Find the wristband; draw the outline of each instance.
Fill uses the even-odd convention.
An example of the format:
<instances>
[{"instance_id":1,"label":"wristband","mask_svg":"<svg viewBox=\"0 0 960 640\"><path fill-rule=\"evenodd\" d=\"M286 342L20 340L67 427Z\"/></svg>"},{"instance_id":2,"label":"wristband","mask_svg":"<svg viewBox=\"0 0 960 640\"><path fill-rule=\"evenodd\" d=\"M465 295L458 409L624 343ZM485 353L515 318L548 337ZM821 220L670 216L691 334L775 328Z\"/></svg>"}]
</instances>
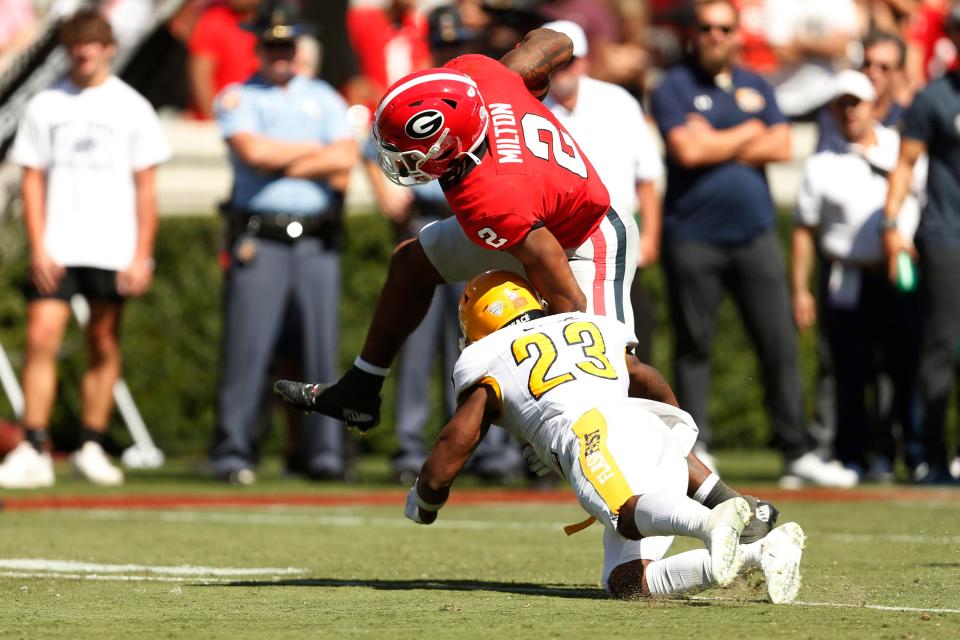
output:
<instances>
[{"instance_id":1,"label":"wristband","mask_svg":"<svg viewBox=\"0 0 960 640\"><path fill-rule=\"evenodd\" d=\"M437 512L445 505L445 501L438 504L427 503L419 494L418 485L419 481L418 479L414 486L415 494L415 501L418 507L424 511Z\"/></svg>"},{"instance_id":2,"label":"wristband","mask_svg":"<svg viewBox=\"0 0 960 640\"><path fill-rule=\"evenodd\" d=\"M881 220L879 225L881 232L889 231L898 229L898 222L897 217L891 217L883 216Z\"/></svg>"}]
</instances>

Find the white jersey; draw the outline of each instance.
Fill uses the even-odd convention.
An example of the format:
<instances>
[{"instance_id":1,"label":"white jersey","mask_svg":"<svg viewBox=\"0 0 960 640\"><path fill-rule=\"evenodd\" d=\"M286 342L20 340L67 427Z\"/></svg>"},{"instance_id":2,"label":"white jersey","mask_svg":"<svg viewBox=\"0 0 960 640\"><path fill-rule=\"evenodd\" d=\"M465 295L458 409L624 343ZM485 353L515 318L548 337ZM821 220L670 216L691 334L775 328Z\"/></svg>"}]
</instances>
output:
<instances>
[{"instance_id":1,"label":"white jersey","mask_svg":"<svg viewBox=\"0 0 960 640\"><path fill-rule=\"evenodd\" d=\"M506 327L467 347L454 367L453 379L457 396L477 383L493 388L501 405L501 416L495 421L518 439L531 445L542 462L567 479L584 510L605 525L603 583L605 587L613 567L637 559L659 560L667 552L673 537L652 536L636 541L625 540L616 530L619 507L631 496L656 491L672 491L679 497L685 497L688 479L686 458L696 439L697 429L690 415L676 407L654 401L628 398L629 380L625 350L637 343L632 331L614 318L569 312Z\"/></svg>"},{"instance_id":2,"label":"white jersey","mask_svg":"<svg viewBox=\"0 0 960 640\"><path fill-rule=\"evenodd\" d=\"M80 89L66 80L36 95L28 104L10 154L12 163L46 171L46 188L44 245L51 257L62 266L94 267L119 271L128 267L134 256L137 238L135 172L163 163L171 154L159 122L150 104L131 87L112 75L99 86Z\"/></svg>"},{"instance_id":3,"label":"white jersey","mask_svg":"<svg viewBox=\"0 0 960 640\"><path fill-rule=\"evenodd\" d=\"M616 319L579 313L570 313L551 316L504 328L467 347L455 365L453 377L456 396L481 381L494 389L503 407L497 424L508 429L518 440L531 444L541 459L559 473L567 475L560 460L577 440L569 425L589 409L620 401L628 397L629 382L625 354L637 341L632 331Z\"/></svg>"}]
</instances>

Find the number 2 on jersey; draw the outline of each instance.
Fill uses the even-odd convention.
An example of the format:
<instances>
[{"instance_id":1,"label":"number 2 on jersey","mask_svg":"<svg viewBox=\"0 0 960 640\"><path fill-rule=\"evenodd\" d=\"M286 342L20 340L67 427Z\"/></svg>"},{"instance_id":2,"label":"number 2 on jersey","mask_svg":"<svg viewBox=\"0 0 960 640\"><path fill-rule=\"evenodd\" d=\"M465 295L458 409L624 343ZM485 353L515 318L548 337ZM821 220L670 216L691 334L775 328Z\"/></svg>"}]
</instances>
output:
<instances>
[{"instance_id":1,"label":"number 2 on jersey","mask_svg":"<svg viewBox=\"0 0 960 640\"><path fill-rule=\"evenodd\" d=\"M515 363L519 365L536 354L528 381L528 389L534 399L539 400L544 394L562 384L575 379L575 375L571 371L550 377L550 369L557 358L557 349L550 337L543 333L533 333L519 337L512 343L511 348ZM577 321L565 326L563 331L565 343L570 346L582 345L582 349L587 359L577 363L577 368L590 375L613 380L617 378L617 373L605 354L605 344L599 328L591 322Z\"/></svg>"},{"instance_id":2,"label":"number 2 on jersey","mask_svg":"<svg viewBox=\"0 0 960 640\"><path fill-rule=\"evenodd\" d=\"M533 155L544 160L549 160L552 151L556 163L560 166L583 178L588 176L586 165L570 135L566 131L561 131L550 121L543 117L533 113L528 113L521 119L524 141L527 147ZM540 132L545 132L549 137L549 142L543 141L540 137Z\"/></svg>"}]
</instances>

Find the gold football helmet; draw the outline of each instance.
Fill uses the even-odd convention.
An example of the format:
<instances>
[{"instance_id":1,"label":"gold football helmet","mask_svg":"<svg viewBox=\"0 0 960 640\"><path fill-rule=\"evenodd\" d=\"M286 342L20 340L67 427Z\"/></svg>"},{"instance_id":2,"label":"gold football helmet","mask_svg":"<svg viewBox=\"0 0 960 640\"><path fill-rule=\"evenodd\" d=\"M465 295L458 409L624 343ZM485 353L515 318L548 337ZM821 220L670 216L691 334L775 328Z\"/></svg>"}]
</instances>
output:
<instances>
[{"instance_id":1,"label":"gold football helmet","mask_svg":"<svg viewBox=\"0 0 960 640\"><path fill-rule=\"evenodd\" d=\"M524 278L512 272L504 270L492 270L480 274L467 283L459 304L459 317L461 329L466 344L472 343L513 322L527 320L545 315L543 303L533 286Z\"/></svg>"}]
</instances>

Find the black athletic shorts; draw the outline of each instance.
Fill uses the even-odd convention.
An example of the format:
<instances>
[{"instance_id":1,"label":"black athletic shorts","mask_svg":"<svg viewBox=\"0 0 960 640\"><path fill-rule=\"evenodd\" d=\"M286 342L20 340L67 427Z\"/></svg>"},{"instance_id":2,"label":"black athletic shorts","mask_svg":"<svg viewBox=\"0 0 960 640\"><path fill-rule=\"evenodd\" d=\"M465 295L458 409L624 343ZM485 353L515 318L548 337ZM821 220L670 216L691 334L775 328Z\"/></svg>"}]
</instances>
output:
<instances>
[{"instance_id":1,"label":"black athletic shorts","mask_svg":"<svg viewBox=\"0 0 960 640\"><path fill-rule=\"evenodd\" d=\"M49 294L44 294L38 291L32 279L28 279L25 288L25 294L28 302L43 299L57 299L69 302L70 298L75 294L80 293L89 300L121 301L125 298L118 293L116 285L117 271L88 267L67 267L57 290Z\"/></svg>"}]
</instances>

